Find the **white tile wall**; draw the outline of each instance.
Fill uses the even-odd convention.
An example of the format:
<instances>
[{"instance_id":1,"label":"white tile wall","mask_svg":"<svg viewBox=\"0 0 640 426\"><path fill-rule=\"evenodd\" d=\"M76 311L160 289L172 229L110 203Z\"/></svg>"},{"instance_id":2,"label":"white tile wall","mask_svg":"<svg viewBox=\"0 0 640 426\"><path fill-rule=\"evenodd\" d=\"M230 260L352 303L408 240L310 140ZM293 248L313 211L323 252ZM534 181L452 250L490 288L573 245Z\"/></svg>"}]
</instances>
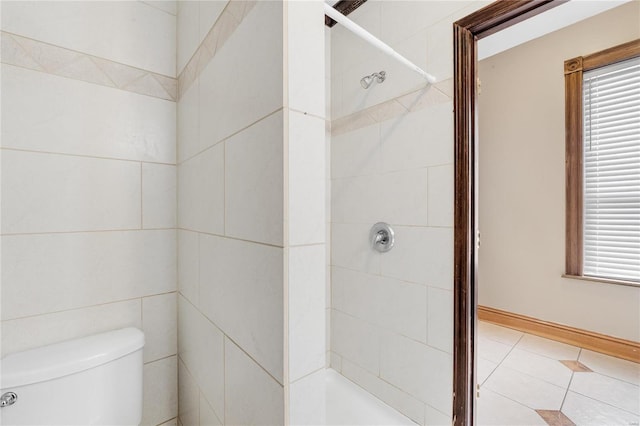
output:
<instances>
[{"instance_id":1,"label":"white tile wall","mask_svg":"<svg viewBox=\"0 0 640 426\"><path fill-rule=\"evenodd\" d=\"M22 318L2 322L2 356L12 353L99 333L126 327L132 327L142 328L142 320L141 303L139 299L118 302ZM146 336L147 341L149 345L149 336Z\"/></svg>"},{"instance_id":2,"label":"white tile wall","mask_svg":"<svg viewBox=\"0 0 640 426\"><path fill-rule=\"evenodd\" d=\"M176 246L175 215L176 103L156 98L154 94L171 100L172 78L148 75L150 71L173 77L175 69L175 17L171 13L176 2L24 2L3 2L2 29L13 34L27 54L21 57L25 65L44 72L2 64L2 191L3 195L2 262L2 349L4 354L133 325L145 331L144 370L145 391L143 425L176 424L177 407L176 324ZM131 93L140 90L153 96Z\"/></svg>"},{"instance_id":3,"label":"white tile wall","mask_svg":"<svg viewBox=\"0 0 640 426\"><path fill-rule=\"evenodd\" d=\"M281 112L277 112L225 141L225 225L226 235L242 239L281 246L283 242L283 117Z\"/></svg>"},{"instance_id":4,"label":"white tile wall","mask_svg":"<svg viewBox=\"0 0 640 426\"><path fill-rule=\"evenodd\" d=\"M427 330L427 344L433 347L449 353L453 352L453 292L450 290L445 290L432 287L428 287Z\"/></svg>"},{"instance_id":5,"label":"white tile wall","mask_svg":"<svg viewBox=\"0 0 640 426\"><path fill-rule=\"evenodd\" d=\"M393 334L385 334L382 338L380 356L380 377L440 411L444 413L451 413L452 371L453 365L451 355L401 336Z\"/></svg>"},{"instance_id":6,"label":"white tile wall","mask_svg":"<svg viewBox=\"0 0 640 426\"><path fill-rule=\"evenodd\" d=\"M335 352L346 359L351 360L375 375L379 375L380 357L380 333L377 327L362 320L333 309L331 312L331 350ZM357 340L354 336L358 336Z\"/></svg>"},{"instance_id":7,"label":"white tile wall","mask_svg":"<svg viewBox=\"0 0 640 426\"><path fill-rule=\"evenodd\" d=\"M236 342L275 378L281 382L283 374L283 249L233 239L216 237L202 234L200 238L200 267L199 306L203 313L228 336Z\"/></svg>"},{"instance_id":8,"label":"white tile wall","mask_svg":"<svg viewBox=\"0 0 640 426\"><path fill-rule=\"evenodd\" d=\"M199 79L199 109L200 143L202 147L210 146L233 134L282 107L283 88L282 47L282 5L277 2L259 2L202 72ZM223 98L228 102L219 102Z\"/></svg>"},{"instance_id":9,"label":"white tile wall","mask_svg":"<svg viewBox=\"0 0 640 426\"><path fill-rule=\"evenodd\" d=\"M427 342L427 324L425 320L427 313L427 288L423 285L404 282L398 280L336 267L332 267L333 284L332 289L332 308L372 323L381 328L395 332L425 343Z\"/></svg>"},{"instance_id":10,"label":"white tile wall","mask_svg":"<svg viewBox=\"0 0 640 426\"><path fill-rule=\"evenodd\" d=\"M201 43L220 15L227 4L227 0L211 0L207 1L197 1L199 9L198 14L199 18L198 33L198 42Z\"/></svg>"},{"instance_id":11,"label":"white tile wall","mask_svg":"<svg viewBox=\"0 0 640 426\"><path fill-rule=\"evenodd\" d=\"M141 425L148 426L153 426L158 425L177 416L178 408L177 359L176 355L146 364L145 363L143 373L143 413Z\"/></svg>"},{"instance_id":12,"label":"white tile wall","mask_svg":"<svg viewBox=\"0 0 640 426\"><path fill-rule=\"evenodd\" d=\"M155 7L168 13L175 16L177 13L177 0L151 0L149 1L142 1L142 3Z\"/></svg>"},{"instance_id":13,"label":"white tile wall","mask_svg":"<svg viewBox=\"0 0 640 426\"><path fill-rule=\"evenodd\" d=\"M177 198L177 186L176 165L162 165L156 164L142 163L142 224L144 229L175 228L177 224Z\"/></svg>"},{"instance_id":14,"label":"white tile wall","mask_svg":"<svg viewBox=\"0 0 640 426\"><path fill-rule=\"evenodd\" d=\"M217 145L190 159L178 165L178 223L180 228L223 235L224 227L224 145Z\"/></svg>"},{"instance_id":15,"label":"white tile wall","mask_svg":"<svg viewBox=\"0 0 640 426\"><path fill-rule=\"evenodd\" d=\"M288 261L289 299L289 381L292 382L314 371L325 367L326 361L326 334L325 312L326 306L325 293L325 245L310 246L292 247L288 250L289 257Z\"/></svg>"},{"instance_id":16,"label":"white tile wall","mask_svg":"<svg viewBox=\"0 0 640 426\"><path fill-rule=\"evenodd\" d=\"M381 256L381 268L382 274L388 276L412 282L427 284L431 286L447 289L452 289L453 283L453 230L449 228L432 228L395 226L396 245L386 256Z\"/></svg>"},{"instance_id":17,"label":"white tile wall","mask_svg":"<svg viewBox=\"0 0 640 426\"><path fill-rule=\"evenodd\" d=\"M142 299L142 329L145 334L144 362L149 362L177 354L177 307L176 292L161 295L146 297Z\"/></svg>"},{"instance_id":18,"label":"white tile wall","mask_svg":"<svg viewBox=\"0 0 640 426\"><path fill-rule=\"evenodd\" d=\"M219 419L211 406L202 393L200 396L200 403L199 424L202 426L222 426L223 422ZM196 424L195 422L190 424Z\"/></svg>"},{"instance_id":19,"label":"white tile wall","mask_svg":"<svg viewBox=\"0 0 640 426\"><path fill-rule=\"evenodd\" d=\"M317 23L318 16L323 16L323 1L291 2L287 4L287 13L289 18L287 23L288 35L287 57L288 67L287 71L288 84L287 88L288 96L288 108L324 118L325 114L325 102L324 95L325 91L324 44L325 40L324 31L320 29Z\"/></svg>"},{"instance_id":20,"label":"white tile wall","mask_svg":"<svg viewBox=\"0 0 640 426\"><path fill-rule=\"evenodd\" d=\"M203 395L209 402L220 418L223 418L225 401L224 396L224 334L189 302L183 298L179 296L178 315L178 350L179 356ZM185 381L188 385L189 379L185 377Z\"/></svg>"},{"instance_id":21,"label":"white tile wall","mask_svg":"<svg viewBox=\"0 0 640 426\"><path fill-rule=\"evenodd\" d=\"M177 1L177 62L176 75L179 75L195 52L199 44L199 1Z\"/></svg>"},{"instance_id":22,"label":"white tile wall","mask_svg":"<svg viewBox=\"0 0 640 426\"><path fill-rule=\"evenodd\" d=\"M138 297L175 291L176 286L175 231L171 230L151 231L99 232L3 236L2 241L3 268L2 273L2 310L3 320L59 311Z\"/></svg>"},{"instance_id":23,"label":"white tile wall","mask_svg":"<svg viewBox=\"0 0 640 426\"><path fill-rule=\"evenodd\" d=\"M225 339L225 423L239 425L267 424L276 425L284 424L284 394L283 387L236 345L231 340Z\"/></svg>"},{"instance_id":24,"label":"white tile wall","mask_svg":"<svg viewBox=\"0 0 640 426\"><path fill-rule=\"evenodd\" d=\"M325 216L326 204L325 187L326 183L325 146L325 121L319 118L292 111L289 114L289 147L288 156L289 168L288 185L289 189L288 202L289 245L295 245L325 243Z\"/></svg>"},{"instance_id":25,"label":"white tile wall","mask_svg":"<svg viewBox=\"0 0 640 426\"><path fill-rule=\"evenodd\" d=\"M331 139L331 301L331 362L350 378L420 424L450 424L452 376L453 306L453 109L449 80L452 75L452 22L483 6L484 2L397 1L393 2L368 2L351 14L351 18L422 68L436 76L440 86L427 87L416 74L372 48L338 25L331 30L331 115L336 132ZM370 227L377 221L388 221L395 230L396 244L390 252L381 254L371 250L368 239ZM361 77L381 70L387 71L387 80L365 91L358 83Z\"/></svg>"},{"instance_id":26,"label":"white tile wall","mask_svg":"<svg viewBox=\"0 0 640 426\"><path fill-rule=\"evenodd\" d=\"M199 115L198 111L199 93L199 80L196 80L188 89L186 92L182 93L177 105L177 135L178 139L177 150L177 157L179 164L202 150L199 141Z\"/></svg>"},{"instance_id":27,"label":"white tile wall","mask_svg":"<svg viewBox=\"0 0 640 426\"><path fill-rule=\"evenodd\" d=\"M140 177L140 164L136 163L101 159L6 150L3 155L2 162L3 200L2 211L2 232L6 234L101 230L135 229L140 228L141 218L140 200L141 196Z\"/></svg>"},{"instance_id":28,"label":"white tile wall","mask_svg":"<svg viewBox=\"0 0 640 426\"><path fill-rule=\"evenodd\" d=\"M193 305L198 306L199 265L199 233L183 230L178 230L178 287L180 294L190 301Z\"/></svg>"},{"instance_id":29,"label":"white tile wall","mask_svg":"<svg viewBox=\"0 0 640 426\"><path fill-rule=\"evenodd\" d=\"M91 3L91 7L86 7L83 3L70 1L51 3L52 2L23 1L3 3L2 30L53 44L170 76L175 76L175 17L141 2L114 2L104 1Z\"/></svg>"},{"instance_id":30,"label":"white tile wall","mask_svg":"<svg viewBox=\"0 0 640 426\"><path fill-rule=\"evenodd\" d=\"M198 384L184 364L182 360L178 357L178 409L180 421L184 425L195 425L199 424L199 410L200 394Z\"/></svg>"},{"instance_id":31,"label":"white tile wall","mask_svg":"<svg viewBox=\"0 0 640 426\"><path fill-rule=\"evenodd\" d=\"M129 92L7 65L2 65L2 101L3 107L2 147L39 151L175 164L175 103Z\"/></svg>"}]
</instances>

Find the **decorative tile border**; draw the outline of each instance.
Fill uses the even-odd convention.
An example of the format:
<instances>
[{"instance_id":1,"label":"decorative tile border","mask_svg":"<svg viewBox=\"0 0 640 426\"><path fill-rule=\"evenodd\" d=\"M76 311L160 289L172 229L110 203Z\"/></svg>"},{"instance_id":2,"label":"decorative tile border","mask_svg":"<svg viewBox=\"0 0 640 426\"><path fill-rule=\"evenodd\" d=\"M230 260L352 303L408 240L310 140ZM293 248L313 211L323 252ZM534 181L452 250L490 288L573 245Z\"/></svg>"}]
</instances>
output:
<instances>
[{"instance_id":1,"label":"decorative tile border","mask_svg":"<svg viewBox=\"0 0 640 426\"><path fill-rule=\"evenodd\" d=\"M176 101L177 88L176 79L155 73L94 56L27 38L2 31L0 35L1 41L1 63L18 66L25 68L105 86L172 101Z\"/></svg>"},{"instance_id":2,"label":"decorative tile border","mask_svg":"<svg viewBox=\"0 0 640 426\"><path fill-rule=\"evenodd\" d=\"M448 79L415 91L343 117L331 121L331 134L334 136L352 131L399 116L408 112L413 112L427 107L431 105L439 104L451 101L452 97L452 80Z\"/></svg>"},{"instance_id":3,"label":"decorative tile border","mask_svg":"<svg viewBox=\"0 0 640 426\"><path fill-rule=\"evenodd\" d=\"M225 43L236 29L257 3L258 1L230 0L204 39L178 77L178 99L184 94L219 50Z\"/></svg>"}]
</instances>

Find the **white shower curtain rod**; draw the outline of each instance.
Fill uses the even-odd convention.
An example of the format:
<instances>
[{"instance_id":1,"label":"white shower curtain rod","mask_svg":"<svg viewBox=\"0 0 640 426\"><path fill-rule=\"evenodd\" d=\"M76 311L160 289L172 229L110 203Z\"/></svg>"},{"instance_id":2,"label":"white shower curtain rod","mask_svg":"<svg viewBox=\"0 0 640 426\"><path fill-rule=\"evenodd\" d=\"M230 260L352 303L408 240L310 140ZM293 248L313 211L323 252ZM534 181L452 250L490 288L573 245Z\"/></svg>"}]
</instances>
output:
<instances>
[{"instance_id":1,"label":"white shower curtain rod","mask_svg":"<svg viewBox=\"0 0 640 426\"><path fill-rule=\"evenodd\" d=\"M324 3L324 8L325 14L361 38L382 51L392 57L419 74L431 84L435 83L436 80L434 76L426 72L398 53L387 44L380 40L325 2Z\"/></svg>"}]
</instances>

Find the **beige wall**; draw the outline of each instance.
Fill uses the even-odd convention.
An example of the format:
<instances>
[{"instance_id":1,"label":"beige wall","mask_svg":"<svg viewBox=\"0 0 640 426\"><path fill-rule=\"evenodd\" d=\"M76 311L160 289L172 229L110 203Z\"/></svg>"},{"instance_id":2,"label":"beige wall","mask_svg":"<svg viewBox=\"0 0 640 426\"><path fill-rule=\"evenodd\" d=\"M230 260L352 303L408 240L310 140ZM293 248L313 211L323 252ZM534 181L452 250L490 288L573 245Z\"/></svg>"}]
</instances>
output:
<instances>
[{"instance_id":1,"label":"beige wall","mask_svg":"<svg viewBox=\"0 0 640 426\"><path fill-rule=\"evenodd\" d=\"M479 98L480 166L480 227L482 244L479 254L479 304L636 341L640 339L640 288L561 278L564 271L565 202L564 163L564 88L563 61L573 57L589 54L639 37L640 2L632 2L504 52L480 62L479 72L482 83L482 92Z\"/></svg>"}]
</instances>

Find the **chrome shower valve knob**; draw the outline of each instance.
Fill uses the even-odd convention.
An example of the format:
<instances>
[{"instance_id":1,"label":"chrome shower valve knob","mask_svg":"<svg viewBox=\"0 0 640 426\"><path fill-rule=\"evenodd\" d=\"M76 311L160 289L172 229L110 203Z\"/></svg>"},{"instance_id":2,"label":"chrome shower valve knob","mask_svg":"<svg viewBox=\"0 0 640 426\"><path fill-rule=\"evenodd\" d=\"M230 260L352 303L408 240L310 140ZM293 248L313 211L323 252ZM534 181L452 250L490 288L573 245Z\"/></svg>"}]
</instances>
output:
<instances>
[{"instance_id":1,"label":"chrome shower valve knob","mask_svg":"<svg viewBox=\"0 0 640 426\"><path fill-rule=\"evenodd\" d=\"M373 248L377 251L383 253L389 251L393 246L395 241L394 232L392 228L386 223L382 222L378 222L371 228L370 235L370 240Z\"/></svg>"}]
</instances>

